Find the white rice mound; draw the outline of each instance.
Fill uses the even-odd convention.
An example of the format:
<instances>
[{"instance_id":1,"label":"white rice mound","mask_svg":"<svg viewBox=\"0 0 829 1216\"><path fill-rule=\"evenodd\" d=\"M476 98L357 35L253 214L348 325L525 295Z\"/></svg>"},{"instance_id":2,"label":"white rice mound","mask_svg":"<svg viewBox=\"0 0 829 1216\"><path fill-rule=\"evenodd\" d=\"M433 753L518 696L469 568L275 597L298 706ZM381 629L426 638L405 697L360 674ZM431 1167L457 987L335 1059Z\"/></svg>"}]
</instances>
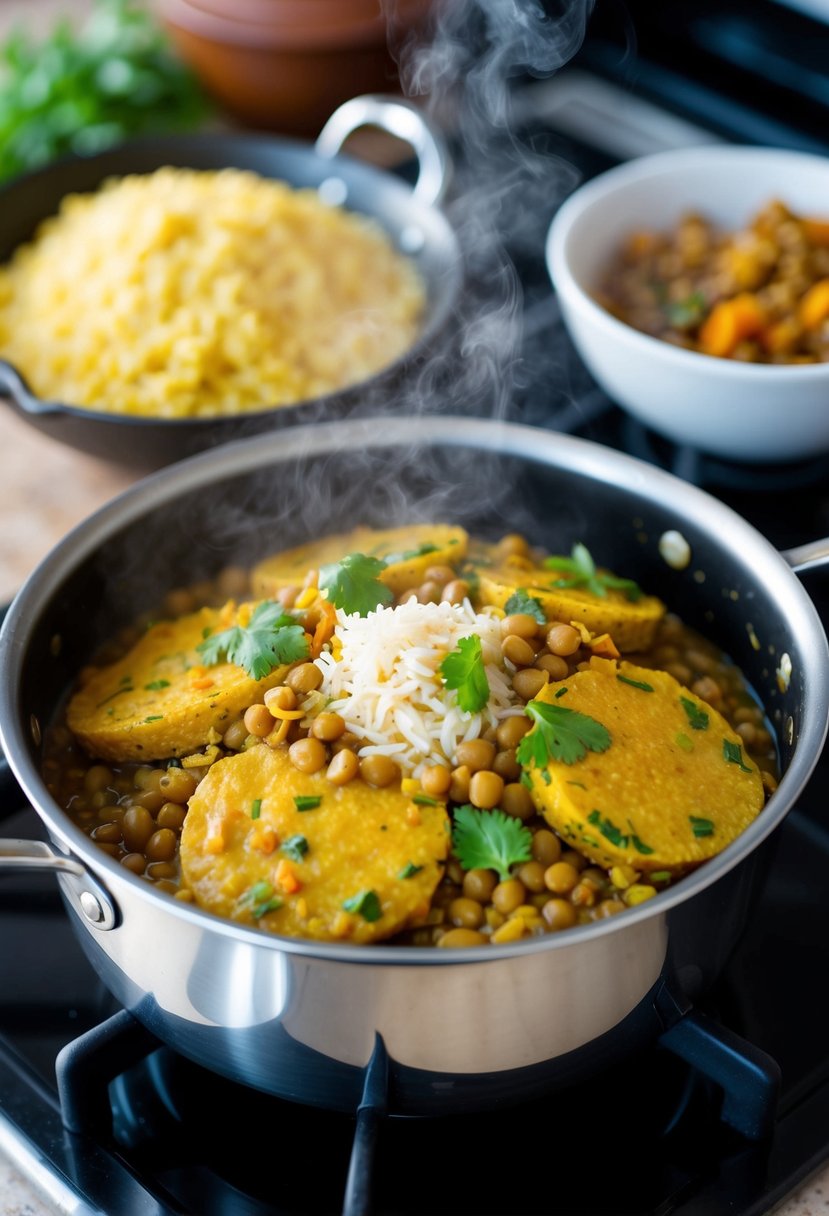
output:
<instances>
[{"instance_id":1,"label":"white rice mound","mask_svg":"<svg viewBox=\"0 0 829 1216\"><path fill-rule=\"evenodd\" d=\"M419 777L425 767L437 764L454 766L457 744L479 737L506 717L523 713L523 704L511 686L511 673L502 657L500 619L489 614L476 613L467 599L461 604L422 604L412 600L392 608L379 608L363 617L338 611L331 653L325 652L315 661L324 676L317 704L343 717L347 730L366 741L357 751L361 757L380 754L391 756L399 765L404 775ZM490 690L489 701L478 714L459 709L456 691L447 689L438 668L461 638L478 634Z\"/></svg>"}]
</instances>

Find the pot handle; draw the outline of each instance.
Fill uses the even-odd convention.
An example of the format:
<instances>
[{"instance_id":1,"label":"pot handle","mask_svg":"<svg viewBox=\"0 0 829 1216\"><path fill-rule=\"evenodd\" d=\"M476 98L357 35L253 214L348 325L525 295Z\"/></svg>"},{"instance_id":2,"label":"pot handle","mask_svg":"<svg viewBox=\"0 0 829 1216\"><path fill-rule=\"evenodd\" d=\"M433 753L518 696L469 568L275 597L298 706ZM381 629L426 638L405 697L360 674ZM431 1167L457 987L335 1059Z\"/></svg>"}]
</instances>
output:
<instances>
[{"instance_id":1,"label":"pot handle","mask_svg":"<svg viewBox=\"0 0 829 1216\"><path fill-rule=\"evenodd\" d=\"M120 921L116 906L108 893L86 868L72 857L59 852L43 840L13 839L0 839L0 879L4 874L17 873L52 873L64 876L73 897L84 919L99 930L113 929Z\"/></svg>"},{"instance_id":2,"label":"pot handle","mask_svg":"<svg viewBox=\"0 0 829 1216\"><path fill-rule=\"evenodd\" d=\"M380 95L363 95L348 100L335 110L323 126L315 144L315 150L321 157L332 158L339 153L348 137L358 129L367 126L377 127L408 143L413 148L418 160L418 175L413 190L414 197L427 207L439 203L445 194L451 170L450 154L444 137L419 108L412 103L396 97Z\"/></svg>"},{"instance_id":3,"label":"pot handle","mask_svg":"<svg viewBox=\"0 0 829 1216\"><path fill-rule=\"evenodd\" d=\"M33 394L22 376L13 365L4 360L0 359L0 398L8 398L12 404L24 412L33 415L51 414L57 412L56 407L50 403L42 401Z\"/></svg>"},{"instance_id":4,"label":"pot handle","mask_svg":"<svg viewBox=\"0 0 829 1216\"><path fill-rule=\"evenodd\" d=\"M795 573L800 574L811 570L829 566L829 537L811 542L786 550L781 551L781 555L787 562Z\"/></svg>"}]
</instances>

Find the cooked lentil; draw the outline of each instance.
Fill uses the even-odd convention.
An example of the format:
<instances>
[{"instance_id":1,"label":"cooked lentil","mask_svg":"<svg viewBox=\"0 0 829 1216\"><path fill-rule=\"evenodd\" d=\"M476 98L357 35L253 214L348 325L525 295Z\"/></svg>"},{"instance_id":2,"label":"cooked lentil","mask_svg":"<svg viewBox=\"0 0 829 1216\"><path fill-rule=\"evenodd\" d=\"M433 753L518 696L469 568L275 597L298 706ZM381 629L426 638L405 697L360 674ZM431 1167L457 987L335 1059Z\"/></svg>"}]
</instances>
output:
<instances>
[{"instance_id":1,"label":"cooked lentil","mask_svg":"<svg viewBox=\"0 0 829 1216\"><path fill-rule=\"evenodd\" d=\"M302 917L305 860L303 854L286 865L265 790L252 791L247 809L212 810L201 833L199 874L209 876L220 862L236 895L231 899L227 885L210 908L266 929L365 942L388 934L399 944L448 947L516 941L625 912L681 878L682 870L651 873L614 856L612 864L596 864L551 829L517 753L534 727L523 705L541 689L584 672L684 669L688 690L704 689L741 741L742 750L725 758L759 768L767 793L776 784L776 750L763 713L738 669L715 646L663 609L647 650L628 653L629 663L616 669L605 633L595 634L578 621L543 620L477 602L493 619L499 639L490 656L506 667L505 715L459 739L441 763L425 762L412 774L397 752L374 751L325 697L324 665L306 657L288 665L276 686L250 681L249 703L189 755L158 757L145 762L92 755L67 727L65 716L45 733L43 772L53 796L94 841L139 879L188 902L205 902L204 888L189 888L182 878L180 842L191 801L206 811L196 795L209 773L213 788L244 789L225 767L252 750L279 753L296 773L296 789L313 791L276 815L296 819L310 843L326 796L318 791L352 789L352 808L389 796L396 807L407 807L397 838L416 840L424 809L501 816L527 837L526 853L500 868L466 861L455 836L441 876L436 875L430 900L398 901L384 895L389 915L378 930L350 900L327 923L318 909L311 925ZM293 615L307 638L318 640L318 655L336 655L344 636L317 590L315 567ZM221 607L229 576L220 574L214 583L180 589L166 599L176 615ZM415 611L442 613L446 586L470 572L462 545L455 563L424 571L441 578L432 607ZM541 559L522 537L512 535L489 550L497 561L506 553L531 567ZM137 626L103 649L100 664L119 664L144 635ZM539 667L523 667L502 652L504 641L522 641ZM229 863L230 838L251 862L243 880ZM404 884L421 869L411 856L393 879ZM412 589L403 577L388 612L407 602ZM272 892L255 906L244 896L255 888ZM92 668L82 673L81 688L102 677ZM248 594L236 571L233 586L238 595ZM523 690L517 678L533 675L532 687ZM420 565L409 576L424 579Z\"/></svg>"},{"instance_id":2,"label":"cooked lentil","mask_svg":"<svg viewBox=\"0 0 829 1216\"><path fill-rule=\"evenodd\" d=\"M798 216L776 198L762 207L741 231L723 232L704 216L693 212L683 216L672 231L639 231L630 233L603 276L597 294L598 301L616 317L644 333L689 350L745 362L776 364L809 364L829 361L829 220Z\"/></svg>"}]
</instances>

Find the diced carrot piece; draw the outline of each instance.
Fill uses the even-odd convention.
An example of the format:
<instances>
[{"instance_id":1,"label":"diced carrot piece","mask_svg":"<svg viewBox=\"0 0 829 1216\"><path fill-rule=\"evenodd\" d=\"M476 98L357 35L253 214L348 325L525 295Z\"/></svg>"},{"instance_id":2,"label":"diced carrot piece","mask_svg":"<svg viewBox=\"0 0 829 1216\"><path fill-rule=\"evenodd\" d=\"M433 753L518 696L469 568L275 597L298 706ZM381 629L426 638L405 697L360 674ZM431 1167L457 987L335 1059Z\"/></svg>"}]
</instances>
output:
<instances>
[{"instance_id":1,"label":"diced carrot piece","mask_svg":"<svg viewBox=\"0 0 829 1216\"><path fill-rule=\"evenodd\" d=\"M703 352L711 355L723 357L730 355L741 341L757 336L761 331L765 322L765 315L755 296L748 293L742 293L732 299L723 301L716 305L700 330L700 347Z\"/></svg>"},{"instance_id":2,"label":"diced carrot piece","mask_svg":"<svg viewBox=\"0 0 829 1216\"><path fill-rule=\"evenodd\" d=\"M829 278L820 280L807 290L800 302L798 310L798 316L801 323L806 329L816 329L829 315Z\"/></svg>"},{"instance_id":3,"label":"diced carrot piece","mask_svg":"<svg viewBox=\"0 0 829 1216\"><path fill-rule=\"evenodd\" d=\"M321 615L314 632L310 650L311 658L318 658L325 643L332 636L336 623L336 610L333 605L325 601L321 601Z\"/></svg>"},{"instance_id":4,"label":"diced carrot piece","mask_svg":"<svg viewBox=\"0 0 829 1216\"><path fill-rule=\"evenodd\" d=\"M593 639L590 645L593 655L603 657L607 659L616 659L620 658L620 653L609 634L603 634L598 637Z\"/></svg>"},{"instance_id":5,"label":"diced carrot piece","mask_svg":"<svg viewBox=\"0 0 829 1216\"><path fill-rule=\"evenodd\" d=\"M295 893L301 889L302 885L291 864L287 859L283 858L277 864L274 876L276 886L287 894L291 894Z\"/></svg>"}]
</instances>

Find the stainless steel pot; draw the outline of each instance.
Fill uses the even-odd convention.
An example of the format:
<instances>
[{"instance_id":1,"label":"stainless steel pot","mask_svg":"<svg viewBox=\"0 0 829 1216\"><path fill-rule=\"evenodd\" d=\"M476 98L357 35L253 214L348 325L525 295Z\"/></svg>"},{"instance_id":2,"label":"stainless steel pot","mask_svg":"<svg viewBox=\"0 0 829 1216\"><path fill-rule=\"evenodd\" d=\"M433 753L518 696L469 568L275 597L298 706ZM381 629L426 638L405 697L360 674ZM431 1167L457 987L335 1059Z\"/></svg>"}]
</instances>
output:
<instances>
[{"instance_id":1,"label":"stainless steel pot","mask_svg":"<svg viewBox=\"0 0 829 1216\"><path fill-rule=\"evenodd\" d=\"M782 556L752 527L714 498L648 465L589 442L521 426L456 418L361 420L292 429L202 454L141 482L77 528L37 569L12 604L0 637L0 715L2 743L17 779L45 824L50 844L1 843L0 869L54 869L72 921L90 959L115 996L158 1036L188 1057L239 1081L287 1097L352 1111L359 1105L363 1070L380 1040L388 1055L391 1108L409 1114L513 1099L561 1084L652 1038L680 1013L666 1011L665 982L679 1004L705 991L723 967L751 910L776 829L806 784L826 736L829 648L818 615L786 559L803 568L829 560L827 542ZM162 590L333 527L388 522L391 517L453 519L486 536L517 528L559 552L577 539L664 600L726 649L753 681L779 737L783 779L759 818L722 854L651 901L608 920L512 945L450 950L328 944L278 937L217 918L158 892L97 849L52 800L38 770L40 731L94 645L158 598ZM660 557L659 537L678 529L691 545L691 563L678 571Z\"/></svg>"},{"instance_id":2,"label":"stainless steel pot","mask_svg":"<svg viewBox=\"0 0 829 1216\"><path fill-rule=\"evenodd\" d=\"M0 190L0 261L6 260L20 244L31 238L40 221L56 213L66 194L96 190L108 177L150 172L167 165L207 170L235 167L318 191L324 199L372 218L389 234L396 248L412 257L426 287L426 309L421 331L412 349L370 378L320 398L245 414L211 418L167 419L117 414L39 398L28 386L19 369L0 359L0 396L23 420L51 437L92 454L146 472L217 444L284 425L379 411L410 374L414 379L424 358L444 343L461 290L462 268L457 236L440 207L452 172L445 139L419 108L401 98L370 95L352 98L333 113L313 146L297 140L246 132L220 132L138 138L96 155L67 158L14 180ZM368 126L385 130L412 146L417 170L413 186L397 175L340 154L351 133Z\"/></svg>"}]
</instances>

